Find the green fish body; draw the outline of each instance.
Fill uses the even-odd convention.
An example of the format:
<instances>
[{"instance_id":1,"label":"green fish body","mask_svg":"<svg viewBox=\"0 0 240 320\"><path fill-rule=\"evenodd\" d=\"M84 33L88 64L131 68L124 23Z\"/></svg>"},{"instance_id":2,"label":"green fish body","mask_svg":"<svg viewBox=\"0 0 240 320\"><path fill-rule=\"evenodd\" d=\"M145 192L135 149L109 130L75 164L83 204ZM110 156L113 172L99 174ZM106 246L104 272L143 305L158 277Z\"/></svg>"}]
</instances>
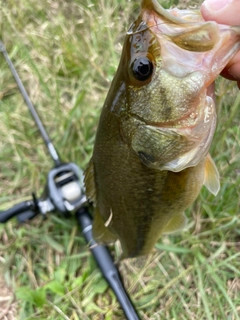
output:
<instances>
[{"instance_id":1,"label":"green fish body","mask_svg":"<svg viewBox=\"0 0 240 320\"><path fill-rule=\"evenodd\" d=\"M171 9L166 11L154 0L143 0L140 15L127 32L119 66L103 107L98 128L92 157L85 174L86 193L95 206L93 229L93 236L98 243L110 243L120 239L124 258L148 254L161 235L181 229L186 225L185 211L197 197L203 184L216 196L219 189L219 174L208 152L216 126L216 117L213 81L240 47L240 28L220 25L214 22L205 22L197 11Z\"/></svg>"}]
</instances>

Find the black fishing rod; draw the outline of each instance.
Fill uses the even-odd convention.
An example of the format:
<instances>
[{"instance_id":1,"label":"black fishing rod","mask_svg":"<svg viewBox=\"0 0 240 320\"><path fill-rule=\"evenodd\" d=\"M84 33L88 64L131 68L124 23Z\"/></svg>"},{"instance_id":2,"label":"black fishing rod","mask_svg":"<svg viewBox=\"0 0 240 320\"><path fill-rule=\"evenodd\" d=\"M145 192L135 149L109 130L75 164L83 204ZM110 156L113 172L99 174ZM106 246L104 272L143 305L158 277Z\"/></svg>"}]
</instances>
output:
<instances>
[{"instance_id":1,"label":"black fishing rod","mask_svg":"<svg viewBox=\"0 0 240 320\"><path fill-rule=\"evenodd\" d=\"M33 193L33 199L22 202L5 211L0 211L0 223L4 223L16 216L19 222L25 222L40 214L44 216L50 212L56 211L60 213L65 217L75 214L77 221L81 228L82 233L91 251L102 274L115 294L125 315L127 320L139 320L139 317L123 285L120 274L107 247L96 243L92 236L92 218L89 212L89 205L85 193L83 181L83 171L74 163L63 163L60 159L60 157L42 123L11 60L2 42L0 40L0 51L3 55L7 63L23 97L34 120L47 147L49 153L54 162L54 168L48 173L47 184L42 197L38 198Z\"/></svg>"},{"instance_id":2,"label":"black fishing rod","mask_svg":"<svg viewBox=\"0 0 240 320\"><path fill-rule=\"evenodd\" d=\"M33 118L39 130L42 137L55 164L57 166L61 164L60 158L55 148L52 143L50 138L45 129L39 117L37 112L32 103L20 78L8 54L2 42L0 40L0 52L2 52L7 63L16 82L24 99Z\"/></svg>"}]
</instances>

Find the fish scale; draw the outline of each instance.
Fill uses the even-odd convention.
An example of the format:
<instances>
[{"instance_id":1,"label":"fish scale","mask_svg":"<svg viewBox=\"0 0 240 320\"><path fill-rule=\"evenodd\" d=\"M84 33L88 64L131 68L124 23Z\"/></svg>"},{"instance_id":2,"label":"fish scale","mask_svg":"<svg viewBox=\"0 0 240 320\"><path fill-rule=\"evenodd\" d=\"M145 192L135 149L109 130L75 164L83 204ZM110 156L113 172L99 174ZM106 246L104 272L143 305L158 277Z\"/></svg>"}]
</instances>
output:
<instances>
[{"instance_id":1,"label":"fish scale","mask_svg":"<svg viewBox=\"0 0 240 320\"><path fill-rule=\"evenodd\" d=\"M195 200L204 184L215 196L220 187L218 170L208 152L212 141L216 126L216 113L213 92L213 82L240 47L240 27L235 27L220 25L214 22L205 22L198 11L172 9L164 10L156 0L143 0L140 15L127 32L118 69L112 83L101 113L92 158L85 173L86 193L94 204L93 236L98 243L109 243L119 240L123 251L122 259L148 254L162 234L174 232L183 228L186 224L184 212Z\"/></svg>"}]
</instances>

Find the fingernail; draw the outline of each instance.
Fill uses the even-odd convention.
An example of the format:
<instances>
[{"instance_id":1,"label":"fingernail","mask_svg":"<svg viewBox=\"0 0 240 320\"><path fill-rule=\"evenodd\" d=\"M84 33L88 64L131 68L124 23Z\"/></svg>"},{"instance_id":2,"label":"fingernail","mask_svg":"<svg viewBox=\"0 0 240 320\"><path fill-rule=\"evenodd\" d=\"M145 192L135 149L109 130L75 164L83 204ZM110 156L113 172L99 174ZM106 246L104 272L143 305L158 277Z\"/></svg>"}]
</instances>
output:
<instances>
[{"instance_id":1,"label":"fingernail","mask_svg":"<svg viewBox=\"0 0 240 320\"><path fill-rule=\"evenodd\" d=\"M205 0L203 4L208 9L212 11L213 10L217 10L217 11L222 9L229 4L232 0Z\"/></svg>"}]
</instances>

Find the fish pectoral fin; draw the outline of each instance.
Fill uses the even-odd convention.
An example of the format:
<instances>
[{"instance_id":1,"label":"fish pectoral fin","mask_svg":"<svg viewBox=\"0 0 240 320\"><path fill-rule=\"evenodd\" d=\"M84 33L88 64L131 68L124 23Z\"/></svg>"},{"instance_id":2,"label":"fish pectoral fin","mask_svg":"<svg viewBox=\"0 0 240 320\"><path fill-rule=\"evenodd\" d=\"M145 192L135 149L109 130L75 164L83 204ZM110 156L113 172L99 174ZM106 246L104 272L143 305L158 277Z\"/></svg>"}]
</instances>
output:
<instances>
[{"instance_id":1,"label":"fish pectoral fin","mask_svg":"<svg viewBox=\"0 0 240 320\"><path fill-rule=\"evenodd\" d=\"M84 182L86 190L86 194L88 198L91 202L96 203L96 193L94 177L94 169L93 162L92 158L91 158L84 173Z\"/></svg>"},{"instance_id":2,"label":"fish pectoral fin","mask_svg":"<svg viewBox=\"0 0 240 320\"><path fill-rule=\"evenodd\" d=\"M219 172L213 160L210 155L208 153L205 164L204 177L204 184L210 192L216 196L220 188Z\"/></svg>"},{"instance_id":3,"label":"fish pectoral fin","mask_svg":"<svg viewBox=\"0 0 240 320\"><path fill-rule=\"evenodd\" d=\"M165 227L164 226L163 233L172 233L179 230L183 229L186 225L187 223L187 219L184 213L182 212L173 216L166 226Z\"/></svg>"},{"instance_id":4,"label":"fish pectoral fin","mask_svg":"<svg viewBox=\"0 0 240 320\"><path fill-rule=\"evenodd\" d=\"M94 217L92 231L93 237L96 242L107 244L115 242L117 240L117 236L111 232L109 228L106 226L106 222L104 222L104 220L101 215L98 208L96 207L94 211Z\"/></svg>"},{"instance_id":5,"label":"fish pectoral fin","mask_svg":"<svg viewBox=\"0 0 240 320\"><path fill-rule=\"evenodd\" d=\"M91 159L88 164L86 169L84 173L84 181L86 190L86 194L89 200L92 201L95 206L94 211L94 216L92 230L93 237L96 242L104 243L106 244L115 242L117 239L116 235L113 234L108 227L111 222L112 217L112 213L110 209L109 219L105 222L99 211L99 208L97 207L96 198L96 192L94 174L94 169L93 160Z\"/></svg>"}]
</instances>

